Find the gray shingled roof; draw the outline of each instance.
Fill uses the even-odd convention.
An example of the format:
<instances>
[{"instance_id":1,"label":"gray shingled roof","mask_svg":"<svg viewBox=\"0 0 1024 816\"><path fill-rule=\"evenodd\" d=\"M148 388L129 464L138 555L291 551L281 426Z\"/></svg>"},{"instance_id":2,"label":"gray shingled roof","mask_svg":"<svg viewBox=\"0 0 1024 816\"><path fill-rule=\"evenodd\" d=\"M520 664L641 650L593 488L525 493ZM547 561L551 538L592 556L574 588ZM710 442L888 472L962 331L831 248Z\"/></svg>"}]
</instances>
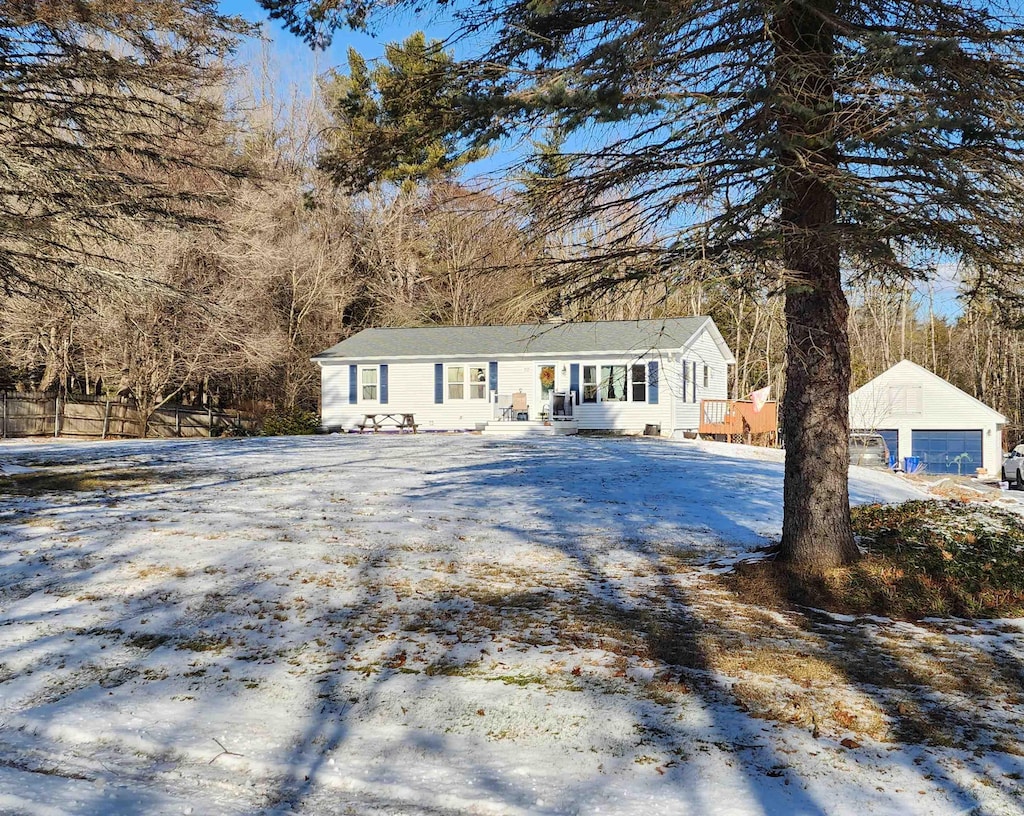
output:
<instances>
[{"instance_id":1,"label":"gray shingled roof","mask_svg":"<svg viewBox=\"0 0 1024 816\"><path fill-rule=\"evenodd\" d=\"M619 352L643 353L652 350L678 349L686 344L709 318L698 316L649 320L498 326L400 328L375 328L364 330L316 355L313 360L341 359L464 356L496 356L526 354L553 354Z\"/></svg>"}]
</instances>

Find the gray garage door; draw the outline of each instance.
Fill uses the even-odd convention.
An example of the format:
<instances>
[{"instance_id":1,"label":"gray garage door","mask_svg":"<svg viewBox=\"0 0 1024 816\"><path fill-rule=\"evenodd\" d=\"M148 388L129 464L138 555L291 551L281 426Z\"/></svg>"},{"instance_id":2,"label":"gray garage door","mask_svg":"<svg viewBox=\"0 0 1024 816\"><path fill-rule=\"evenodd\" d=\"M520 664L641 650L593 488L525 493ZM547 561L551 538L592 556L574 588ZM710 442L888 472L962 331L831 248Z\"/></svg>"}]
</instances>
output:
<instances>
[{"instance_id":1,"label":"gray garage door","mask_svg":"<svg viewBox=\"0 0 1024 816\"><path fill-rule=\"evenodd\" d=\"M915 430L912 433L912 455L919 458L926 469L927 473L973 474L977 468L982 466L982 430L921 431Z\"/></svg>"}]
</instances>

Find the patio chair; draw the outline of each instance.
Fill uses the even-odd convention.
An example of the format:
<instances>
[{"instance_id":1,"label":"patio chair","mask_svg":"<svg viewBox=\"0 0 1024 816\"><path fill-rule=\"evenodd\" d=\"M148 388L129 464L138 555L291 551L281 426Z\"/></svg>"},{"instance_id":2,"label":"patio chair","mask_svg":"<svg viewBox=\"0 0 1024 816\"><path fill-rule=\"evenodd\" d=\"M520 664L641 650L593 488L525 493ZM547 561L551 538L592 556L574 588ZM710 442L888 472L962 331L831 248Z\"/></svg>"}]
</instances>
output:
<instances>
[{"instance_id":1,"label":"patio chair","mask_svg":"<svg viewBox=\"0 0 1024 816\"><path fill-rule=\"evenodd\" d=\"M526 393L520 391L512 394L511 418L517 421L529 419L529 407Z\"/></svg>"},{"instance_id":2,"label":"patio chair","mask_svg":"<svg viewBox=\"0 0 1024 816\"><path fill-rule=\"evenodd\" d=\"M554 392L552 396L552 417L572 417L572 404L570 399L570 395L566 392Z\"/></svg>"},{"instance_id":3,"label":"patio chair","mask_svg":"<svg viewBox=\"0 0 1024 816\"><path fill-rule=\"evenodd\" d=\"M493 418L496 420L506 420L510 419L511 403L511 395L494 393L493 396Z\"/></svg>"}]
</instances>

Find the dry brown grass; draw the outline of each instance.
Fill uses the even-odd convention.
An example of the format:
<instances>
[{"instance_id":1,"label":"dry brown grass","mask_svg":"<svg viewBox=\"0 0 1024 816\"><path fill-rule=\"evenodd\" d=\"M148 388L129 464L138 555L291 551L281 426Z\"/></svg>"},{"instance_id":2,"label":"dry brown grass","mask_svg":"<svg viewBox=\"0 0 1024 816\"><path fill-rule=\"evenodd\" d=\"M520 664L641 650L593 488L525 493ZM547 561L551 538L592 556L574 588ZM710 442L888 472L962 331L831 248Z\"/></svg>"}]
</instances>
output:
<instances>
[{"instance_id":1,"label":"dry brown grass","mask_svg":"<svg viewBox=\"0 0 1024 816\"><path fill-rule=\"evenodd\" d=\"M726 583L747 603L779 608L810 606L848 614L872 614L909 619L928 617L1006 618L1024 617L1024 532L1019 517L996 508L959 502L913 501L898 505L865 505L853 509L854 528L867 552L852 566L815 575L796 571L770 560L741 564Z\"/></svg>"},{"instance_id":2,"label":"dry brown grass","mask_svg":"<svg viewBox=\"0 0 1024 816\"><path fill-rule=\"evenodd\" d=\"M61 467L39 468L30 473L9 475L0 478L0 495L32 496L56 493L106 491L142 487L157 482L170 480L172 476L144 468L113 468L93 469Z\"/></svg>"},{"instance_id":3,"label":"dry brown grass","mask_svg":"<svg viewBox=\"0 0 1024 816\"><path fill-rule=\"evenodd\" d=\"M838 670L834 664L815 655L799 652L789 651L783 647L774 648L760 645L753 645L741 650L718 654L714 661L714 669L727 674L737 674L746 672L768 677L784 677L807 688L814 684L838 684L846 681L843 673Z\"/></svg>"},{"instance_id":4,"label":"dry brown grass","mask_svg":"<svg viewBox=\"0 0 1024 816\"><path fill-rule=\"evenodd\" d=\"M791 571L773 561L758 561L738 565L733 574L725 578L725 583L745 603L779 609L814 607L845 614L872 614L914 620L926 617L1019 617L1024 615L1024 592L984 587L972 592L956 579L913 572L883 555L869 554L852 566L814 574Z\"/></svg>"},{"instance_id":5,"label":"dry brown grass","mask_svg":"<svg viewBox=\"0 0 1024 816\"><path fill-rule=\"evenodd\" d=\"M160 564L133 565L131 567L133 573L136 578L147 580L159 580L171 577L179 579L184 579L188 577L190 573L186 568Z\"/></svg>"}]
</instances>

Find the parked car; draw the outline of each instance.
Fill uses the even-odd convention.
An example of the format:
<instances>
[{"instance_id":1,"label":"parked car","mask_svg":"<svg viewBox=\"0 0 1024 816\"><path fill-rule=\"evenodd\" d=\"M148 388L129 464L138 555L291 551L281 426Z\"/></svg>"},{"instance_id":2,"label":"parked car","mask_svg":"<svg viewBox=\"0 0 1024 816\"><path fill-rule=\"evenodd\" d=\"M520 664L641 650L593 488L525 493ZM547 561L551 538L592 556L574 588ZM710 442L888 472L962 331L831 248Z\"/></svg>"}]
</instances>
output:
<instances>
[{"instance_id":1,"label":"parked car","mask_svg":"<svg viewBox=\"0 0 1024 816\"><path fill-rule=\"evenodd\" d=\"M1002 478L1019 489L1024 489L1024 443L1017 445L1013 450L1007 453L1002 464Z\"/></svg>"},{"instance_id":2,"label":"parked car","mask_svg":"<svg viewBox=\"0 0 1024 816\"><path fill-rule=\"evenodd\" d=\"M875 433L851 433L849 440L849 461L851 465L870 467L889 467L889 450L883 437Z\"/></svg>"}]
</instances>

